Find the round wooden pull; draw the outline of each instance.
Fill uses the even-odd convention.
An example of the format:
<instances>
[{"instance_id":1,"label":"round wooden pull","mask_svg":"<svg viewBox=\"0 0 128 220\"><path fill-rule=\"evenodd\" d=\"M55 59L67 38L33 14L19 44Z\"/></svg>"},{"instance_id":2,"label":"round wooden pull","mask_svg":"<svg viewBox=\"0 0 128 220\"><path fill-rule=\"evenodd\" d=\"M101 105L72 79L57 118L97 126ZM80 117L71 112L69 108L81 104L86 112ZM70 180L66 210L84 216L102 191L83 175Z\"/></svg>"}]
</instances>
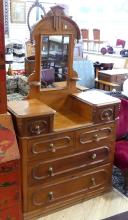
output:
<instances>
[{"instance_id":1,"label":"round wooden pull","mask_svg":"<svg viewBox=\"0 0 128 220\"><path fill-rule=\"evenodd\" d=\"M110 116L108 112L107 111L104 115L107 120L110 120Z\"/></svg>"},{"instance_id":2,"label":"round wooden pull","mask_svg":"<svg viewBox=\"0 0 128 220\"><path fill-rule=\"evenodd\" d=\"M49 200L51 200L55 197L53 197L53 192L49 192L48 195Z\"/></svg>"},{"instance_id":3,"label":"round wooden pull","mask_svg":"<svg viewBox=\"0 0 128 220\"><path fill-rule=\"evenodd\" d=\"M56 153L56 149L53 143L50 143L49 146L49 151L54 153L55 151Z\"/></svg>"},{"instance_id":4,"label":"round wooden pull","mask_svg":"<svg viewBox=\"0 0 128 220\"><path fill-rule=\"evenodd\" d=\"M93 160L96 159L97 156L96 153L93 153L91 156L91 157Z\"/></svg>"},{"instance_id":5,"label":"round wooden pull","mask_svg":"<svg viewBox=\"0 0 128 220\"><path fill-rule=\"evenodd\" d=\"M95 178L91 178L91 180L94 187L96 184Z\"/></svg>"},{"instance_id":6,"label":"round wooden pull","mask_svg":"<svg viewBox=\"0 0 128 220\"><path fill-rule=\"evenodd\" d=\"M96 133L93 137L95 141L96 141L100 140L98 139L98 135Z\"/></svg>"},{"instance_id":7,"label":"round wooden pull","mask_svg":"<svg viewBox=\"0 0 128 220\"><path fill-rule=\"evenodd\" d=\"M49 167L48 171L50 176L53 176L53 168L51 167Z\"/></svg>"}]
</instances>

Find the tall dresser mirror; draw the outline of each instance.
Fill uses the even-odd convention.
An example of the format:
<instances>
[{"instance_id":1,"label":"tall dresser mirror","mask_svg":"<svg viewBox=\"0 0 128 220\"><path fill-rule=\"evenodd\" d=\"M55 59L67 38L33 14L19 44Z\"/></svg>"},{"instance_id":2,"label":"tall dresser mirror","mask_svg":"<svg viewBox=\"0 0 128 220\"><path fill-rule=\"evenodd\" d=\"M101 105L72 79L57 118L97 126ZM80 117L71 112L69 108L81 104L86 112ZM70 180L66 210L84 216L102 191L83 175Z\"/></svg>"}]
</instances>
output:
<instances>
[{"instance_id":1,"label":"tall dresser mirror","mask_svg":"<svg viewBox=\"0 0 128 220\"><path fill-rule=\"evenodd\" d=\"M46 96L47 92L54 91L66 90L64 91L71 92L76 91L76 82L78 79L78 75L73 69L73 57L74 45L76 41L80 40L80 31L78 27L74 21L69 17L65 15L64 10L61 6L56 6L51 8L51 9L42 19L42 20L37 23L33 29L32 34L33 39L35 43L35 70L33 74L29 78L30 90L29 97L33 97L37 96L41 93L41 97ZM54 94L50 93L51 97Z\"/></svg>"},{"instance_id":2,"label":"tall dresser mirror","mask_svg":"<svg viewBox=\"0 0 128 220\"><path fill-rule=\"evenodd\" d=\"M64 88L67 86L68 70L68 60L69 40L69 36L65 35L42 35L41 38L41 63L41 69L40 73L41 73L40 77L41 83L41 89L59 89Z\"/></svg>"}]
</instances>

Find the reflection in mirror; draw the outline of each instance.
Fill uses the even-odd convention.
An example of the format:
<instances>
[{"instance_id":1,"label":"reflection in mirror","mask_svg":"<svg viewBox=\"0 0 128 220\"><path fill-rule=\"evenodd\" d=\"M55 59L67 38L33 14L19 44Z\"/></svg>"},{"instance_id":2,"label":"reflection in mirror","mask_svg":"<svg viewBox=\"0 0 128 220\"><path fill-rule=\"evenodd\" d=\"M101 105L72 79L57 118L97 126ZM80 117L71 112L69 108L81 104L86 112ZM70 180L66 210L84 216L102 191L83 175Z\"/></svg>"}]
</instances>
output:
<instances>
[{"instance_id":1,"label":"reflection in mirror","mask_svg":"<svg viewBox=\"0 0 128 220\"><path fill-rule=\"evenodd\" d=\"M67 86L67 82L68 62L68 56L69 40L69 36L65 35L49 35L51 36L43 35L41 39L42 44L41 47L41 89L46 88L54 88L58 89L63 88Z\"/></svg>"}]
</instances>

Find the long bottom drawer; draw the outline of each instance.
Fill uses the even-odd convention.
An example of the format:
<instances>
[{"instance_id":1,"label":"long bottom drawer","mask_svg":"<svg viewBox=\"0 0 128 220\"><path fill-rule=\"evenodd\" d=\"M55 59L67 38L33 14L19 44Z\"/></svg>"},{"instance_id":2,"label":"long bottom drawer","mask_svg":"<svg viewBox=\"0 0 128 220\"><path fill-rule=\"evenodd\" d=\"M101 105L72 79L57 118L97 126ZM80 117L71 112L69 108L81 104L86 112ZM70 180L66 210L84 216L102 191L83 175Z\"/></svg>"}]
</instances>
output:
<instances>
[{"instance_id":1,"label":"long bottom drawer","mask_svg":"<svg viewBox=\"0 0 128 220\"><path fill-rule=\"evenodd\" d=\"M111 164L108 164L103 166L96 169L91 169L87 172L84 171L77 174L73 175L69 178L65 179L65 181L56 183L55 184L51 186L41 184L43 185L36 187L34 187L30 188L28 192L28 200L27 204L28 204L27 210L29 211L36 210L41 208L45 209L47 207L51 207L56 204L64 203L66 200L70 200L72 198L83 196L86 198L86 194L87 195L91 193L93 198L94 197L98 190L104 189L109 187L110 185L111 187L112 166Z\"/></svg>"}]
</instances>

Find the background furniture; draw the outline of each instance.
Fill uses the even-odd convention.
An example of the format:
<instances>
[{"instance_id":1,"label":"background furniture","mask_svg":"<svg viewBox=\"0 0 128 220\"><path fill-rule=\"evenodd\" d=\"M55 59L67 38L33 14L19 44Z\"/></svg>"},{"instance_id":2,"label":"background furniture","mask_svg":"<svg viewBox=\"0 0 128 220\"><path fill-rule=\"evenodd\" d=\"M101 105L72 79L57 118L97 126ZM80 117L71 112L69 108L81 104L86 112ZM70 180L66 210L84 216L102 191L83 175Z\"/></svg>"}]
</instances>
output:
<instances>
[{"instance_id":1,"label":"background furniture","mask_svg":"<svg viewBox=\"0 0 128 220\"><path fill-rule=\"evenodd\" d=\"M103 44L104 41L103 40L102 41L100 36L100 29L93 29L93 49L95 51L95 50L100 51L100 45ZM97 46L98 46L98 47ZM97 48L96 48L97 47Z\"/></svg>"},{"instance_id":2,"label":"background furniture","mask_svg":"<svg viewBox=\"0 0 128 220\"><path fill-rule=\"evenodd\" d=\"M81 29L81 33L83 45L85 42L87 45L87 52L89 49L89 41L90 43L89 38L89 29Z\"/></svg>"},{"instance_id":3,"label":"background furniture","mask_svg":"<svg viewBox=\"0 0 128 220\"><path fill-rule=\"evenodd\" d=\"M112 83L118 84L118 88L117 89L121 91L122 89L123 82L128 78L128 69L114 69L110 70L100 70L98 74L98 79L101 80Z\"/></svg>"},{"instance_id":4,"label":"background furniture","mask_svg":"<svg viewBox=\"0 0 128 220\"><path fill-rule=\"evenodd\" d=\"M113 69L113 65L115 64L111 63L102 63L96 62L95 64L94 62L95 74L95 86L96 88L110 91L114 89L119 90L120 88L120 86L116 83L112 82L108 82L108 81L102 78L101 79L99 75L100 71L109 70Z\"/></svg>"},{"instance_id":5,"label":"background furniture","mask_svg":"<svg viewBox=\"0 0 128 220\"><path fill-rule=\"evenodd\" d=\"M120 47L122 48L126 47L125 46L126 41L121 39L117 39L116 42L116 47L122 46Z\"/></svg>"},{"instance_id":6,"label":"background furniture","mask_svg":"<svg viewBox=\"0 0 128 220\"><path fill-rule=\"evenodd\" d=\"M4 220L9 219L23 220L22 219L22 214L21 193L21 182L20 161L20 157L16 139L13 127L11 116L10 114L3 114L0 118L0 144L1 148L0 153L0 219Z\"/></svg>"},{"instance_id":7,"label":"background furniture","mask_svg":"<svg viewBox=\"0 0 128 220\"><path fill-rule=\"evenodd\" d=\"M121 104L120 108L119 117L117 122L116 139L115 157L115 162L114 162L116 166L120 168L124 177L124 189L127 193L128 191L128 99L121 98Z\"/></svg>"}]
</instances>

